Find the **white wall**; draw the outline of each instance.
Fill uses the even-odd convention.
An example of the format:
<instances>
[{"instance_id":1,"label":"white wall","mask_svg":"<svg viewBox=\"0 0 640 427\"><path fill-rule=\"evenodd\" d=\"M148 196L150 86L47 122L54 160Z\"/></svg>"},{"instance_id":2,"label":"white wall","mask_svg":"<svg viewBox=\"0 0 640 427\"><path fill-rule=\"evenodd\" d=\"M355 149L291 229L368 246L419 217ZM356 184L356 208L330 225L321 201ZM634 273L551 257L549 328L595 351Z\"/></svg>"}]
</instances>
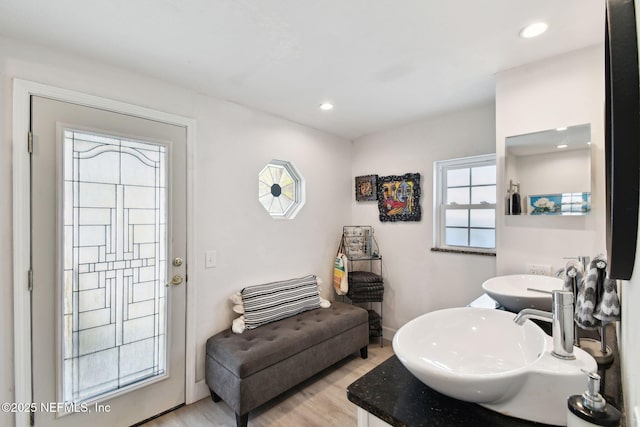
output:
<instances>
[{"instance_id":1,"label":"white wall","mask_svg":"<svg viewBox=\"0 0 640 427\"><path fill-rule=\"evenodd\" d=\"M13 293L12 268L13 257L12 252L12 172L11 121L12 114L11 110L10 83L2 74L0 81L0 136L1 140L0 147L0 195L0 270L5 278L0 286L0 402L13 402ZM13 414L0 412L0 425L7 426L13 425ZM4 66L0 71L4 75Z\"/></svg>"},{"instance_id":2,"label":"white wall","mask_svg":"<svg viewBox=\"0 0 640 427\"><path fill-rule=\"evenodd\" d=\"M528 263L551 265L554 271L567 263L562 257L584 255L592 257L605 252L604 149L604 51L602 46L595 46L550 59L498 73L496 77L496 150L498 165L498 195L499 211L504 213L504 203L509 179L505 171L505 137L587 123L591 123L591 169L592 211L590 215L577 217L559 217L499 216L497 223L497 274L524 273Z\"/></svg>"},{"instance_id":3,"label":"white wall","mask_svg":"<svg viewBox=\"0 0 640 427\"><path fill-rule=\"evenodd\" d=\"M638 417L640 417L640 366L638 362L640 358L640 342L639 338L640 319L640 243L636 253L634 269L631 280L622 282L620 286L621 292L621 303L620 342L623 376L625 406L627 413L627 425L631 426L631 413L635 407ZM640 6L636 4L636 27L640 30ZM640 419L636 419L636 425L640 425ZM638 34L638 43L640 46L640 34ZM636 241L640 242L640 232Z\"/></svg>"},{"instance_id":4,"label":"white wall","mask_svg":"<svg viewBox=\"0 0 640 427\"><path fill-rule=\"evenodd\" d=\"M12 224L11 220L12 190L11 138L12 78L17 77L195 118L197 122L195 185L196 215L195 224L196 254L189 254L189 286L197 286L197 380L204 379L204 343L209 336L230 326L233 316L227 297L246 285L312 273L318 274L324 281L324 296L331 295L330 280L335 252L343 225L349 221L352 195L351 160L351 143L343 139L240 106L201 95L189 90L68 54L0 38L0 113L2 130L0 134L0 225L0 270L5 278L12 277ZM305 205L294 220L272 220L257 201L257 173L273 158L293 161L306 180L307 196ZM13 402L13 345L12 280L4 280L0 290L0 401ZM217 268L204 270L204 252L209 249L218 250ZM12 414L0 413L0 425L12 425Z\"/></svg>"},{"instance_id":5,"label":"white wall","mask_svg":"<svg viewBox=\"0 0 640 427\"><path fill-rule=\"evenodd\" d=\"M422 120L396 129L365 136L353 142L352 188L355 176L375 174L382 176L420 172L422 193L421 197L422 217L421 222L380 223L377 202L352 202L352 224L373 225L383 259L385 288L383 312L384 316L383 322L387 337L409 320L422 314L439 309L465 305L482 294L481 284L484 280L495 275L495 257L488 256L432 252L433 240L433 161L492 153L495 149L495 116L493 103Z\"/></svg>"},{"instance_id":6,"label":"white wall","mask_svg":"<svg viewBox=\"0 0 640 427\"><path fill-rule=\"evenodd\" d=\"M621 363L622 367L624 399L628 426L634 426L630 421L633 408L637 410L637 416L640 417L640 366L638 362L640 358L640 340L638 340L640 323L640 243L636 253L633 275L629 281L622 281L620 285L621 309L619 344L621 352ZM640 425L640 418L638 418L635 426ZM640 232L637 240L640 242Z\"/></svg>"}]
</instances>

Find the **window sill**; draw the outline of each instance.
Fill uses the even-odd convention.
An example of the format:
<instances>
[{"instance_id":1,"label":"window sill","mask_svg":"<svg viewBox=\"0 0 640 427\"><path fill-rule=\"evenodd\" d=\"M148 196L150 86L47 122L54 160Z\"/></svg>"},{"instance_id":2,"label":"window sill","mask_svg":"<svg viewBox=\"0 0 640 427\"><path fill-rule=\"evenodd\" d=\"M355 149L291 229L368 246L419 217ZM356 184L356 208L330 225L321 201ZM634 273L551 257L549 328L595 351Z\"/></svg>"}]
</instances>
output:
<instances>
[{"instance_id":1,"label":"window sill","mask_svg":"<svg viewBox=\"0 0 640 427\"><path fill-rule=\"evenodd\" d=\"M441 248L431 248L432 253L433 252L441 252L450 253L465 254L474 255L487 256L491 256L495 257L496 256L496 252L486 252L470 250L457 249Z\"/></svg>"}]
</instances>

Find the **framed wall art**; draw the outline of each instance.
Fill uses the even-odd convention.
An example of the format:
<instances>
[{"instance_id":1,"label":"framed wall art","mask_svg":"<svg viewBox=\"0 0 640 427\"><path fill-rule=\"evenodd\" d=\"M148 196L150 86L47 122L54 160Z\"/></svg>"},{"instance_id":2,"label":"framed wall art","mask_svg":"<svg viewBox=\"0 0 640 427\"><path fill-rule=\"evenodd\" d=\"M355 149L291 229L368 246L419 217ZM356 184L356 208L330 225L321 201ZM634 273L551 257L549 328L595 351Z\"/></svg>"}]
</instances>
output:
<instances>
[{"instance_id":1,"label":"framed wall art","mask_svg":"<svg viewBox=\"0 0 640 427\"><path fill-rule=\"evenodd\" d=\"M421 192L420 185L420 173L409 173L401 176L394 175L383 177L378 177L377 184L379 215L380 221L384 222L407 221L420 221L421 217L420 196Z\"/></svg>"},{"instance_id":2,"label":"framed wall art","mask_svg":"<svg viewBox=\"0 0 640 427\"><path fill-rule=\"evenodd\" d=\"M356 201L368 201L377 200L377 175L368 175L364 176L359 176L355 178L355 193Z\"/></svg>"}]
</instances>

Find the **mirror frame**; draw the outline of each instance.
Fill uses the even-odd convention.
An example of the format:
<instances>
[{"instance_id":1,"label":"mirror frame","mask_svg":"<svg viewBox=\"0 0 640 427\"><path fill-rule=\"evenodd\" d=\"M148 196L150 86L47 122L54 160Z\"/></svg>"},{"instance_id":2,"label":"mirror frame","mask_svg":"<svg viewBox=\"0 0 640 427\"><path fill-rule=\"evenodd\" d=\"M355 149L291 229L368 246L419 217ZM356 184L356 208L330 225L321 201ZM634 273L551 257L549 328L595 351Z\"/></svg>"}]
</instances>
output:
<instances>
[{"instance_id":1,"label":"mirror frame","mask_svg":"<svg viewBox=\"0 0 640 427\"><path fill-rule=\"evenodd\" d=\"M606 236L609 276L613 279L630 280L634 268L638 223L640 172L640 100L638 65L638 49L635 8L633 0L606 0L605 42L605 86L606 90L605 133L606 190Z\"/></svg>"}]
</instances>

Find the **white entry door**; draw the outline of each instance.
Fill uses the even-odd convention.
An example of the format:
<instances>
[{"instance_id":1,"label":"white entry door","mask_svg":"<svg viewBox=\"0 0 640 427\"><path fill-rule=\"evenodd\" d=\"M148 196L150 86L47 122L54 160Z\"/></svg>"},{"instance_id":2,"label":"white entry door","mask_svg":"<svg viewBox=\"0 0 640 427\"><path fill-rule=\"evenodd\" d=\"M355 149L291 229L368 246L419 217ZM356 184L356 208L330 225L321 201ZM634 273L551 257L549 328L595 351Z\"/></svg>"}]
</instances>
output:
<instances>
[{"instance_id":1,"label":"white entry door","mask_svg":"<svg viewBox=\"0 0 640 427\"><path fill-rule=\"evenodd\" d=\"M32 248L33 289L32 298L33 401L37 405L35 426L126 426L148 418L185 402L185 337L186 263L183 259L186 252L186 131L184 127L99 109L33 96L31 118L33 149L31 164Z\"/></svg>"}]
</instances>

